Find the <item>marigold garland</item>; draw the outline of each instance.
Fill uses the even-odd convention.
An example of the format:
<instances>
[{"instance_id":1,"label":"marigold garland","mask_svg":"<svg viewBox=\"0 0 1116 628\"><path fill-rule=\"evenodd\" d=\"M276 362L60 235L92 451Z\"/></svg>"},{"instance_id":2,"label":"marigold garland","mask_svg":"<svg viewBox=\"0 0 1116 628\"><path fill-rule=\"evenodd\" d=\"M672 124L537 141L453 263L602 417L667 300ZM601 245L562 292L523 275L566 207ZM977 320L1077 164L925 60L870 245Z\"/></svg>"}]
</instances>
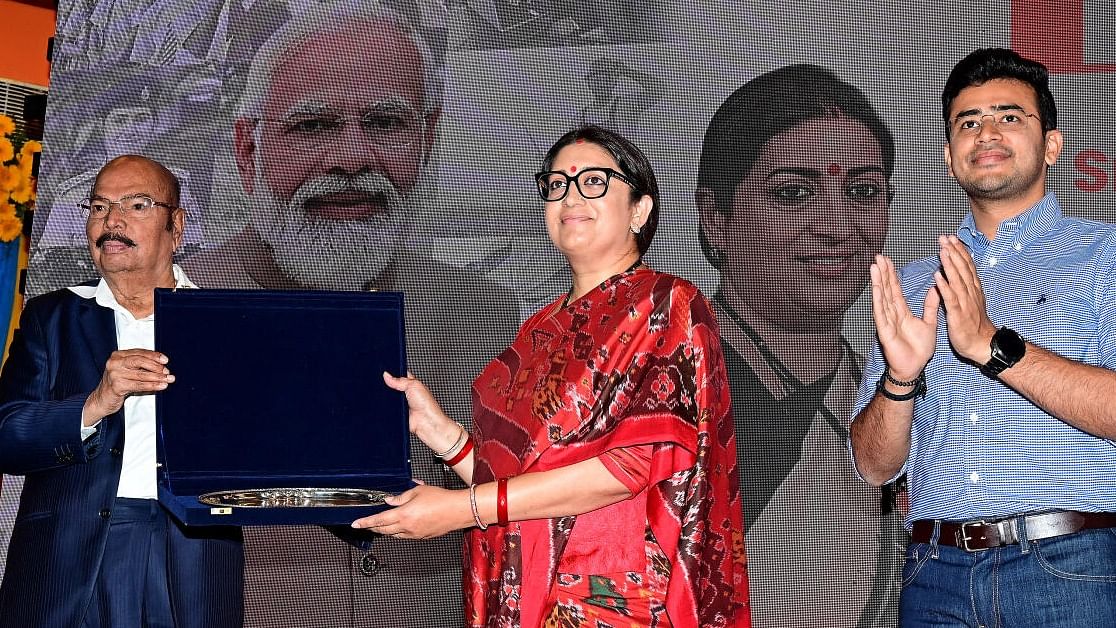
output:
<instances>
[{"instance_id":1,"label":"marigold garland","mask_svg":"<svg viewBox=\"0 0 1116 628\"><path fill-rule=\"evenodd\" d=\"M41 142L27 139L22 133L17 131L14 121L8 116L0 115L0 242L12 241L19 237L23 230L23 222L34 205L36 197L35 182L32 172L35 155L41 151Z\"/></svg>"}]
</instances>

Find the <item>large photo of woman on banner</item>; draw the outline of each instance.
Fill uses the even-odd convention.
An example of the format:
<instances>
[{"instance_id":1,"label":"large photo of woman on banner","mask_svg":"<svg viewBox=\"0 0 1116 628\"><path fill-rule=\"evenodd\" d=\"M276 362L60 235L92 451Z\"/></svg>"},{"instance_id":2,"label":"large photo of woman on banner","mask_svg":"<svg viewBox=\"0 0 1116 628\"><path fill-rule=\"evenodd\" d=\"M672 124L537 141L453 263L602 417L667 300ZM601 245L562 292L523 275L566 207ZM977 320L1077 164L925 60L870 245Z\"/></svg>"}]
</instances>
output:
<instances>
[{"instance_id":1,"label":"large photo of woman on banner","mask_svg":"<svg viewBox=\"0 0 1116 628\"><path fill-rule=\"evenodd\" d=\"M869 264L882 251L887 232L896 144L891 132L861 91L818 65L791 65L763 74L737 89L718 109L705 133L695 197L700 219L699 236L704 256L721 272L714 298L729 373L740 463L754 615L757 625L894 625L898 570L906 540L891 489L875 490L856 478L845 448L851 409L859 385L864 359L841 333L847 311L867 287Z\"/></svg>"}]
</instances>

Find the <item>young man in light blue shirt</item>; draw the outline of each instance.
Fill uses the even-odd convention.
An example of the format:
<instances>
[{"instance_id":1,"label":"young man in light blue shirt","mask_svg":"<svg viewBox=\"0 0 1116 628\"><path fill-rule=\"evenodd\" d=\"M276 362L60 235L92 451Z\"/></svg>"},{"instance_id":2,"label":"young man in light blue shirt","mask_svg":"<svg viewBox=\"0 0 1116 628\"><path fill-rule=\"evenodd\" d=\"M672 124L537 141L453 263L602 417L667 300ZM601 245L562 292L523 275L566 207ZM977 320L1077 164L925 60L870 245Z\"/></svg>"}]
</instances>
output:
<instances>
[{"instance_id":1,"label":"young man in light blue shirt","mask_svg":"<svg viewBox=\"0 0 1116 628\"><path fill-rule=\"evenodd\" d=\"M1116 241L1116 227L1064 216L1054 194L1046 192L1046 175L1063 148L1045 67L1005 49L983 49L970 54L953 69L941 97L948 139L944 155L950 173L969 197L971 208L955 235L940 237L940 255L912 263L897 274L891 261L881 255L871 269L873 305L878 341L862 383L849 441L858 473L874 486L908 475L911 509L906 522L913 535L904 570L901 615L902 626L1111 626L1116 613L1116 465Z\"/></svg>"}]
</instances>

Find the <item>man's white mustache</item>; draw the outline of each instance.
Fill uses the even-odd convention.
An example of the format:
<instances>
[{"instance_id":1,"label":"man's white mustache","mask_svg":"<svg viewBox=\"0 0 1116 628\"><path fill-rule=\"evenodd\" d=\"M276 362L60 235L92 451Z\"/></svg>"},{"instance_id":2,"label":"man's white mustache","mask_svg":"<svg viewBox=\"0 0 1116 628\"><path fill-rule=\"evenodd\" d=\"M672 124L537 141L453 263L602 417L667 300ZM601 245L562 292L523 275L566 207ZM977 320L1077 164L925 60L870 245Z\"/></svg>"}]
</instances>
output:
<instances>
[{"instance_id":1,"label":"man's white mustache","mask_svg":"<svg viewBox=\"0 0 1116 628\"><path fill-rule=\"evenodd\" d=\"M310 180L302 184L291 197L290 205L303 209L308 202L319 197L352 192L363 194L380 201L388 207L397 207L404 199L394 184L384 175L372 172L361 172L354 175L328 174Z\"/></svg>"}]
</instances>

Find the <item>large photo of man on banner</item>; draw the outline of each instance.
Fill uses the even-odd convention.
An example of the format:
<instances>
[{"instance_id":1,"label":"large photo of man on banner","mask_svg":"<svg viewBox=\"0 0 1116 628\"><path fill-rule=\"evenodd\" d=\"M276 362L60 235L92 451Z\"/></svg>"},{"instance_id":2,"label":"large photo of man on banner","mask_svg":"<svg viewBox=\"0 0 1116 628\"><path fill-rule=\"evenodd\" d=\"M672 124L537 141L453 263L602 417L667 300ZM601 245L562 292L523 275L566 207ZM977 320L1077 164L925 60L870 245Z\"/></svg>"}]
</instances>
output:
<instances>
[{"instance_id":1,"label":"large photo of man on banner","mask_svg":"<svg viewBox=\"0 0 1116 628\"><path fill-rule=\"evenodd\" d=\"M446 396L451 414L468 422L466 383L509 337L519 314L515 296L490 281L429 258L410 237L411 224L432 201L433 171L431 163L441 109L441 63L431 45L402 12L372 7L296 15L262 45L248 66L244 89L227 130L248 212L242 230L184 263L202 287L403 291L405 295L409 367ZM389 616L408 625L450 625L460 613L459 533L425 545L372 534L342 533L347 542L321 528L271 527L246 531L246 624L269 625L295 617L305 625L335 625L350 608L357 625L376 625ZM431 485L446 485L448 477L426 448L414 445L410 459L417 478ZM283 607L273 605L273 596L286 601ZM420 594L424 603L410 602Z\"/></svg>"}]
</instances>

